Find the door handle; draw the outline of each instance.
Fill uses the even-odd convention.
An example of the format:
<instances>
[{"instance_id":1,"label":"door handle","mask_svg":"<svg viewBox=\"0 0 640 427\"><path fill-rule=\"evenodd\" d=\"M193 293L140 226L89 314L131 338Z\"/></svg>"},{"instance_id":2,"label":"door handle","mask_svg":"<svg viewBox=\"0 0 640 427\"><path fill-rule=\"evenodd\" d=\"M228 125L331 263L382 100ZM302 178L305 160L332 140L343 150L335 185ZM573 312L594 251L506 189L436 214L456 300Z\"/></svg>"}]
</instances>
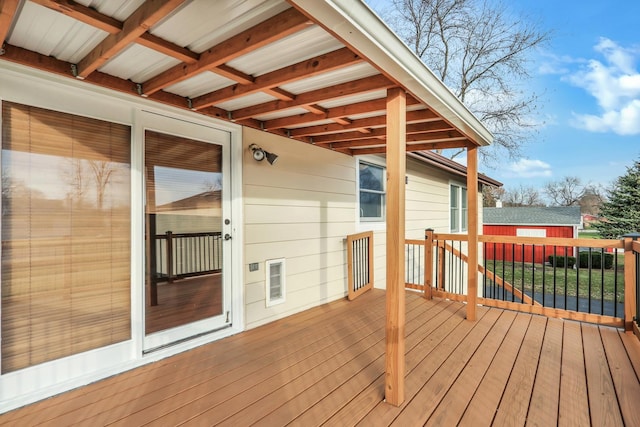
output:
<instances>
[{"instance_id":1,"label":"door handle","mask_svg":"<svg viewBox=\"0 0 640 427\"><path fill-rule=\"evenodd\" d=\"M232 238L232 236L231 235L227 233L227 234L224 235L224 240L231 240Z\"/></svg>"}]
</instances>

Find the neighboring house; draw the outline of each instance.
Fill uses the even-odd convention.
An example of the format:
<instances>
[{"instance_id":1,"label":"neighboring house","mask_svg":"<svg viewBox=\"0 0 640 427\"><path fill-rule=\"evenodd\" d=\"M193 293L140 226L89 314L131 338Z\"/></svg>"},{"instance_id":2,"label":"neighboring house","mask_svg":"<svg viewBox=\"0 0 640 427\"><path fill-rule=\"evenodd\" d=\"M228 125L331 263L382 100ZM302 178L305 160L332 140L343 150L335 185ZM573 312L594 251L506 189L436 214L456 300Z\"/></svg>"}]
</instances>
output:
<instances>
[{"instance_id":1,"label":"neighboring house","mask_svg":"<svg viewBox=\"0 0 640 427\"><path fill-rule=\"evenodd\" d=\"M477 148L491 143L492 135L364 3L351 0L254 0L149 2L116 0L92 1L90 10L78 2L0 1L0 99L2 106L2 264L0 412L223 338L347 295L345 236L364 230L375 230L376 286L388 288L391 300L405 290L401 276L387 273L404 270L400 254L406 238L423 239L427 226L442 232L469 232L469 239L478 238L480 186L500 184L477 173ZM169 232L200 235L206 230L220 237L212 247L193 236L183 236L184 258L169 265L187 265L184 275L171 283L168 268L152 241ZM425 149L466 147L468 169ZM276 163L261 161L254 145L279 157ZM214 257L220 262L213 267L197 265L200 257Z\"/></svg>"},{"instance_id":2,"label":"neighboring house","mask_svg":"<svg viewBox=\"0 0 640 427\"><path fill-rule=\"evenodd\" d=\"M577 238L581 219L579 205L569 207L516 207L484 208L483 215L483 234L490 235L553 238ZM553 246L544 246L536 247L534 251L528 246L522 254L522 247L511 245L489 245L485 254L486 259L511 260L540 263L546 262L551 255L564 256L564 252L560 253L554 252ZM573 256L573 250L569 249L565 255Z\"/></svg>"}]
</instances>

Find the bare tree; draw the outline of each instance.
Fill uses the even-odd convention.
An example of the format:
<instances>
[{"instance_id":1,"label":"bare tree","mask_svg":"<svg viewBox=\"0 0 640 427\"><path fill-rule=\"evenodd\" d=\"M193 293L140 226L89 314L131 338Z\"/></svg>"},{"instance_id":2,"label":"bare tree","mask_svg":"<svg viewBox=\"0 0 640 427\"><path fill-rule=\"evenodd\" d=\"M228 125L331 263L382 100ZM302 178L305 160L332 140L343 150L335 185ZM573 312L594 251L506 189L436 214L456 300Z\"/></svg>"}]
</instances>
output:
<instances>
[{"instance_id":1,"label":"bare tree","mask_svg":"<svg viewBox=\"0 0 640 427\"><path fill-rule=\"evenodd\" d=\"M482 188L483 203L483 207L496 207L497 201L501 201L504 199L505 189L502 187L495 187L484 185Z\"/></svg>"},{"instance_id":2,"label":"bare tree","mask_svg":"<svg viewBox=\"0 0 640 427\"><path fill-rule=\"evenodd\" d=\"M538 106L539 97L527 88L526 81L530 78L529 57L533 50L550 40L550 32L540 30L534 22L527 18L510 15L509 9L497 0L393 0L393 10L384 14L396 31L414 51L493 133L495 137L492 152L480 150L485 162L493 160L503 151L513 158L518 155L522 144L533 137L538 121L532 118ZM460 154L461 150L451 153L452 158Z\"/></svg>"},{"instance_id":3,"label":"bare tree","mask_svg":"<svg viewBox=\"0 0 640 427\"><path fill-rule=\"evenodd\" d=\"M580 178L571 176L566 176L559 180L546 183L544 188L544 192L555 206L574 206L578 205L580 200L584 195L587 188L582 182Z\"/></svg>"},{"instance_id":4,"label":"bare tree","mask_svg":"<svg viewBox=\"0 0 640 427\"><path fill-rule=\"evenodd\" d=\"M539 191L533 187L529 187L521 185L515 188L505 189L502 201L505 207L525 207L546 206Z\"/></svg>"}]
</instances>

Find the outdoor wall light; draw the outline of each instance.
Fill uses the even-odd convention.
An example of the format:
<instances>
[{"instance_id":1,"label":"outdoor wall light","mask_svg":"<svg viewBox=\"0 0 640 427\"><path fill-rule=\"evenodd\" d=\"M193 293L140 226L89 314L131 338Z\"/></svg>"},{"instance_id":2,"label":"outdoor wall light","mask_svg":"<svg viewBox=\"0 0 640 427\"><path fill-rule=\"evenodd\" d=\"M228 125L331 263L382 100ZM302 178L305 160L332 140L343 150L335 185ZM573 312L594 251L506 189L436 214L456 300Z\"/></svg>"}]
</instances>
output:
<instances>
[{"instance_id":1,"label":"outdoor wall light","mask_svg":"<svg viewBox=\"0 0 640 427\"><path fill-rule=\"evenodd\" d=\"M276 154L268 152L264 150L255 144L250 144L249 148L252 152L253 158L257 161L261 161L266 158L267 161L272 165L275 163L278 157Z\"/></svg>"}]
</instances>

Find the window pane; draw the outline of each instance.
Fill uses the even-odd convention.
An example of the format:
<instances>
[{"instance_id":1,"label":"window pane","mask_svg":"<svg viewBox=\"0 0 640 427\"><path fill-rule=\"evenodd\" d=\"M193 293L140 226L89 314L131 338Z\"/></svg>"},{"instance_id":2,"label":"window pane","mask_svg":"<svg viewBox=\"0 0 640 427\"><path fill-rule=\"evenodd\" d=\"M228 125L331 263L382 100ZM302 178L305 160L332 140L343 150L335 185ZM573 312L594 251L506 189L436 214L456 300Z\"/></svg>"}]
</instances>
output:
<instances>
[{"instance_id":1,"label":"window pane","mask_svg":"<svg viewBox=\"0 0 640 427\"><path fill-rule=\"evenodd\" d=\"M359 167L360 171L359 176L360 185L360 189L380 191L384 191L384 168L364 163L360 163Z\"/></svg>"},{"instance_id":2,"label":"window pane","mask_svg":"<svg viewBox=\"0 0 640 427\"><path fill-rule=\"evenodd\" d=\"M383 219L384 199L384 195L376 193L360 192L360 218L372 218Z\"/></svg>"},{"instance_id":3,"label":"window pane","mask_svg":"<svg viewBox=\"0 0 640 427\"><path fill-rule=\"evenodd\" d=\"M2 355L2 373L8 372L126 340L130 337L130 127L6 102L2 106L2 297L1 301Z\"/></svg>"},{"instance_id":4,"label":"window pane","mask_svg":"<svg viewBox=\"0 0 640 427\"><path fill-rule=\"evenodd\" d=\"M462 209L461 216L462 224L461 231L466 231L467 229L468 218L467 199L467 189L462 187L461 192L461 203Z\"/></svg>"},{"instance_id":5,"label":"window pane","mask_svg":"<svg viewBox=\"0 0 640 427\"><path fill-rule=\"evenodd\" d=\"M459 192L460 188L452 185L450 188L450 229L452 232L456 232L460 230L459 223L460 214L459 203Z\"/></svg>"}]
</instances>

